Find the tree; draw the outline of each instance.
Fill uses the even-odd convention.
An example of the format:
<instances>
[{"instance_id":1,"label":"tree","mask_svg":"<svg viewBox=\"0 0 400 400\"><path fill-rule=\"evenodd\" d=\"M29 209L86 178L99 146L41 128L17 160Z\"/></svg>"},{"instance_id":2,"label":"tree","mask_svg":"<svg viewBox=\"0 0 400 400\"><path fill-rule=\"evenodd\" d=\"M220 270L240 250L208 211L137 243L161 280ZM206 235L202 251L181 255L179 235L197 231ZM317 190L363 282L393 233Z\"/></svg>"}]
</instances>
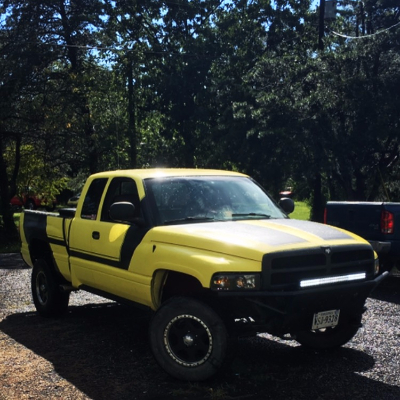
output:
<instances>
[{"instance_id":1,"label":"tree","mask_svg":"<svg viewBox=\"0 0 400 400\"><path fill-rule=\"evenodd\" d=\"M180 153L180 157L169 157L169 165L187 167L205 165L207 158L205 154L210 151L210 142L209 99L207 95L209 77L212 63L219 54L218 46L212 19L216 9L221 6L221 1L217 0L197 1L185 1L167 3L163 10L162 19L158 27L159 33L157 42L152 44L154 52L148 76L152 78L151 87L158 97L154 104L163 116L163 129L161 134L165 142L169 143L173 154Z\"/></svg>"},{"instance_id":2,"label":"tree","mask_svg":"<svg viewBox=\"0 0 400 400\"><path fill-rule=\"evenodd\" d=\"M386 198L387 190L382 190L382 183L396 168L399 156L398 121L399 93L397 89L399 82L399 53L398 38L400 33L399 24L400 8L395 2L387 1L378 2L368 1L360 8L350 9L354 18L348 17L349 9L345 10L347 18L338 20L334 29L342 34L329 39L332 50L326 60L327 70L331 71L332 75L342 77L327 88L333 93L336 100L331 108L332 126L331 169L327 171L331 198L343 198L353 200L370 200Z\"/></svg>"},{"instance_id":3,"label":"tree","mask_svg":"<svg viewBox=\"0 0 400 400\"><path fill-rule=\"evenodd\" d=\"M341 1L336 20L325 21L319 30L318 12L312 10L310 1L275 0L231 0L177 0L172 2L141 0L57 1L8 0L1 2L0 82L0 196L7 227L13 225L8 203L17 186L22 149L32 148L58 176L83 176L101 169L158 166L222 167L247 172L277 195L287 182L294 182L297 195L312 201L314 220L321 220L325 199L374 199L399 195L400 189L393 181L399 169L399 57L400 11L397 2L390 0L356 2L349 0Z\"/></svg>"},{"instance_id":4,"label":"tree","mask_svg":"<svg viewBox=\"0 0 400 400\"><path fill-rule=\"evenodd\" d=\"M1 58L0 65L1 96L0 127L0 193L5 235L10 238L17 236L9 203L16 191L22 144L34 143L38 154L42 144L48 161L50 152L55 149L54 143L60 138L74 119L83 124L89 156L89 168L94 172L96 164L96 149L92 146L93 134L89 111L86 104L83 74L85 51L81 47L92 43L95 35L91 35L91 28L94 23L100 23L99 2L64 2L11 0L0 2L2 12L0 36L2 40L0 47ZM66 161L61 154L63 150L59 149L52 157L65 165ZM63 106L75 111L70 114L69 122L66 122ZM72 136L70 145L65 145L63 149L75 147L77 136ZM5 151L14 150L14 157L5 159ZM53 115L56 110L58 115Z\"/></svg>"},{"instance_id":5,"label":"tree","mask_svg":"<svg viewBox=\"0 0 400 400\"><path fill-rule=\"evenodd\" d=\"M4 228L4 239L13 240L17 235L9 200L16 194L21 152L21 146L25 133L35 131L39 123L44 117L35 98L35 94L43 82L43 76L40 71L53 60L53 54L42 47L42 43L38 39L36 30L31 28L32 24L36 28L40 23L39 19L31 13L18 15L12 13L6 17L1 17L0 44L0 79L1 83L0 90L0 197ZM4 12L9 4L5 1L0 7ZM5 154L12 152L12 157L5 158ZM11 168L7 162L12 158Z\"/></svg>"},{"instance_id":6,"label":"tree","mask_svg":"<svg viewBox=\"0 0 400 400\"><path fill-rule=\"evenodd\" d=\"M245 78L250 96L254 99L238 104L236 115L241 118L248 138L254 134L249 157L276 175L273 165L279 166L277 183L291 176L298 183L304 181L313 201L313 219L322 221L324 198L338 196L342 198L363 200L377 198L379 184L386 171L396 167L399 150L398 136L395 132L399 116L394 111L398 106L398 91L388 82L398 82L398 54L395 50L396 26L381 35L376 35L363 41L344 40L340 35L325 37L323 51L318 50L310 28L316 25L315 17L305 8L288 8L286 2L277 2L275 13L280 13L279 18L272 19L269 26L266 50ZM336 32L343 29L345 34L351 25L354 33L354 21L348 16L332 24ZM380 19L384 14L393 22L393 12L388 8L379 11ZM371 14L369 18L375 22L375 17Z\"/></svg>"},{"instance_id":7,"label":"tree","mask_svg":"<svg viewBox=\"0 0 400 400\"><path fill-rule=\"evenodd\" d=\"M226 39L223 43L225 51L223 55L214 65L214 86L210 89L215 91L215 108L218 112L215 134L215 140L222 141L223 145L218 147L220 158L253 175L276 196L293 171L293 161L298 158L301 127L298 123L298 116L294 106L300 99L300 81L296 87L296 79L301 79L304 72L300 70L308 56L309 49L313 47L308 36L307 27L312 21L307 2L291 8L288 2L277 2L275 8L268 2L259 1L254 3L236 2L234 8L227 13L222 13L220 23L221 34ZM239 32L245 33L242 37Z\"/></svg>"}]
</instances>

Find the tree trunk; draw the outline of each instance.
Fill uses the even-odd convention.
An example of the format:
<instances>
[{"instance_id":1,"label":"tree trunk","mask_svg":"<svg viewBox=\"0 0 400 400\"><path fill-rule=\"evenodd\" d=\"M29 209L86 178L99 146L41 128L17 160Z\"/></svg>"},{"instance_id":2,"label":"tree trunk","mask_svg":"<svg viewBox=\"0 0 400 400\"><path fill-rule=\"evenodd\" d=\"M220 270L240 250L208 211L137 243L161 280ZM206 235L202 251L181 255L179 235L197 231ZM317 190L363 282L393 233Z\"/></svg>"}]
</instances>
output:
<instances>
[{"instance_id":1,"label":"tree trunk","mask_svg":"<svg viewBox=\"0 0 400 400\"><path fill-rule=\"evenodd\" d=\"M0 135L0 208L3 221L3 227L0 231L0 241L3 243L10 243L16 241L18 238L18 233L13 217L13 212L10 203L11 198L10 194L6 162L3 157L4 152L2 140Z\"/></svg>"},{"instance_id":2,"label":"tree trunk","mask_svg":"<svg viewBox=\"0 0 400 400\"><path fill-rule=\"evenodd\" d=\"M136 150L137 140L136 124L135 113L134 88L133 79L133 70L132 61L129 59L127 69L128 91L128 106L129 124L128 131L129 129L130 151L130 164L131 168L137 168L137 148Z\"/></svg>"},{"instance_id":3,"label":"tree trunk","mask_svg":"<svg viewBox=\"0 0 400 400\"><path fill-rule=\"evenodd\" d=\"M323 222L325 202L322 193L322 178L320 173L316 173L314 177L313 186L313 198L311 214L311 220L317 222Z\"/></svg>"}]
</instances>

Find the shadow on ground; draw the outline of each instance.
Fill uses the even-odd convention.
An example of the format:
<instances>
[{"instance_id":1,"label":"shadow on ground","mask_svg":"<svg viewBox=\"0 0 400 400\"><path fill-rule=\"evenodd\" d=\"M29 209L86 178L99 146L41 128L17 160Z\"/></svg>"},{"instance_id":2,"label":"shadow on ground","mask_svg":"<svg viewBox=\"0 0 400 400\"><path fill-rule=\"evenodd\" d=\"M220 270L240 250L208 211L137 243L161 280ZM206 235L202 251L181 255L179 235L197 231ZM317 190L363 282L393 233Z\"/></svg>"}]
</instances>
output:
<instances>
[{"instance_id":1,"label":"shadow on ground","mask_svg":"<svg viewBox=\"0 0 400 400\"><path fill-rule=\"evenodd\" d=\"M395 275L390 275L384 280L380 284L372 293L370 297L378 300L390 302L391 303L400 304L400 274L396 273Z\"/></svg>"},{"instance_id":2,"label":"shadow on ground","mask_svg":"<svg viewBox=\"0 0 400 400\"><path fill-rule=\"evenodd\" d=\"M326 399L367 399L377 398L389 400L400 399L400 389L363 377L357 373L371 369L374 365L373 358L362 352L345 347L332 353L309 352L299 346L295 347L264 338L243 339L232 350L232 360L220 376L210 381L192 384L175 380L159 369L152 356L147 338L150 315L146 312L111 303L107 304L72 307L64 318L54 320L41 318L35 313L20 313L11 315L0 323L0 330L53 365L56 373L71 383L87 396L95 400L155 399L191 399Z\"/></svg>"},{"instance_id":3,"label":"shadow on ground","mask_svg":"<svg viewBox=\"0 0 400 400\"><path fill-rule=\"evenodd\" d=\"M0 254L0 269L23 269L30 268L22 259L21 255L17 253L4 253Z\"/></svg>"}]
</instances>

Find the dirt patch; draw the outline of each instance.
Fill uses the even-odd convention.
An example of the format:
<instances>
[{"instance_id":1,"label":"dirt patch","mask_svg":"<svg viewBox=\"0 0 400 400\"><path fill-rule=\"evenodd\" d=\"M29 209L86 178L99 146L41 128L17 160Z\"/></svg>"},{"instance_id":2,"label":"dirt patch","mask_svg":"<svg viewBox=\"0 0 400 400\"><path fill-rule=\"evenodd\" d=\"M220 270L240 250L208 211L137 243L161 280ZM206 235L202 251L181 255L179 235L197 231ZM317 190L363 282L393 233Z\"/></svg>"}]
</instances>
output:
<instances>
[{"instance_id":1,"label":"dirt patch","mask_svg":"<svg viewBox=\"0 0 400 400\"><path fill-rule=\"evenodd\" d=\"M149 312L123 306L83 292L72 293L68 315L59 319L46 319L38 316L32 304L30 289L30 271L21 263L14 268L0 262L0 400L41 399L83 399L108 400L138 399L142 400L195 399L351 399L378 398L388 400L400 399L400 346L400 277L392 277L383 283L367 303L368 309L364 317L364 326L349 344L334 352L308 352L293 341L286 342L266 335L241 340L232 351L231 362L218 377L206 382L193 384L175 380L160 369L154 360L149 347L147 332L151 316Z\"/></svg>"}]
</instances>

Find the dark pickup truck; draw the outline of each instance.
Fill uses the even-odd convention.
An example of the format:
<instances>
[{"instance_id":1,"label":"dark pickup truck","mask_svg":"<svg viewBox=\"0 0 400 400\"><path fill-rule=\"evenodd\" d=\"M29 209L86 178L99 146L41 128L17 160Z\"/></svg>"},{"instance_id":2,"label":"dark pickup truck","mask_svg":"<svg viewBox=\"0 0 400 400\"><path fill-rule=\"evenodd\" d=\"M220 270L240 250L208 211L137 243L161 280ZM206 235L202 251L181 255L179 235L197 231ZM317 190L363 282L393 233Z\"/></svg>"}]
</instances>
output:
<instances>
[{"instance_id":1,"label":"dark pickup truck","mask_svg":"<svg viewBox=\"0 0 400 400\"><path fill-rule=\"evenodd\" d=\"M326 204L324 223L331 225L350 231L360 236L369 241L373 248L378 253L381 264L381 270L390 270L394 267L400 267L400 203L388 202L343 202L331 201Z\"/></svg>"}]
</instances>

